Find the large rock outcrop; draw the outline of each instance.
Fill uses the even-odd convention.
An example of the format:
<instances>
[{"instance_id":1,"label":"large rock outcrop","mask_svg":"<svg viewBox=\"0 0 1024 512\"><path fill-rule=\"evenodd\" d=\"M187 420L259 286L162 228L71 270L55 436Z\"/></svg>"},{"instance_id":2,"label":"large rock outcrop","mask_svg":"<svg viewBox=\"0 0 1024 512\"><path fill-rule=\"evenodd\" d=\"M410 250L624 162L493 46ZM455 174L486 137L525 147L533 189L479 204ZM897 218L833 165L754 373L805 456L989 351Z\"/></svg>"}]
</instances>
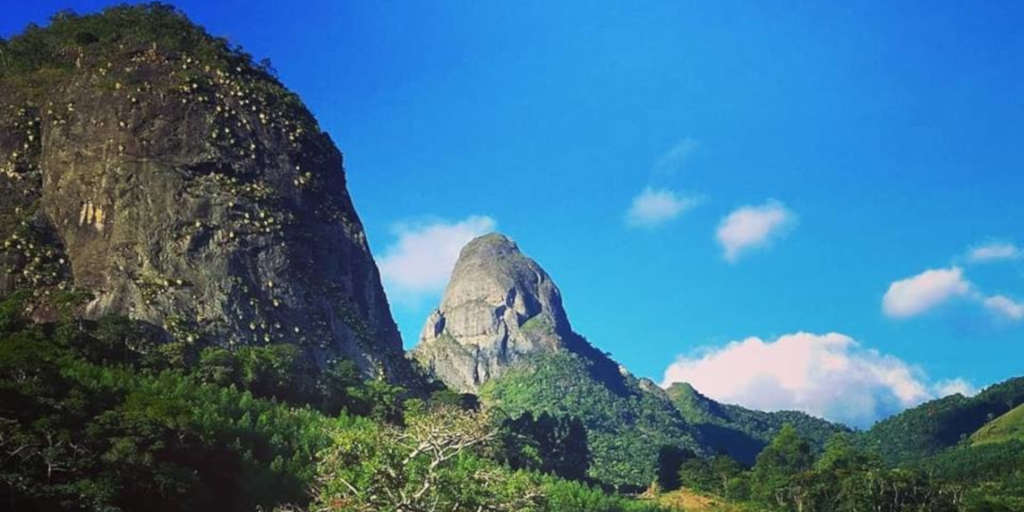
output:
<instances>
[{"instance_id":1,"label":"large rock outcrop","mask_svg":"<svg viewBox=\"0 0 1024 512\"><path fill-rule=\"evenodd\" d=\"M29 288L40 298L35 315L43 319L54 311L43 298L82 289L92 295L78 313L90 317L116 313L164 327L171 339L227 345L297 343L320 365L341 356L356 361L366 374L401 380L409 368L360 222L346 188L341 154L300 101L261 66L165 7L112 8L103 14L69 21L56 18L51 26L0 49L0 192L4 274L0 293Z\"/></svg>"},{"instance_id":2,"label":"large rock outcrop","mask_svg":"<svg viewBox=\"0 0 1024 512\"><path fill-rule=\"evenodd\" d=\"M475 238L462 249L439 308L431 314L422 330L419 343L412 354L429 371L452 388L465 392L475 392L482 383L501 374L517 361L528 355L564 349L577 342L562 305L560 292L546 272L534 261L523 254L515 243L503 235L495 233Z\"/></svg>"},{"instance_id":3,"label":"large rock outcrop","mask_svg":"<svg viewBox=\"0 0 1024 512\"><path fill-rule=\"evenodd\" d=\"M591 478L625 489L639 489L651 482L661 451L686 447L705 454L699 441L661 388L648 379L636 378L572 330L557 286L537 263L523 254L516 244L501 234L490 234L472 240L462 250L439 308L429 316L413 355L427 371L453 389L478 394L482 402L499 407L513 417L529 412L579 417L586 429L593 462L587 472Z\"/></svg>"}]
</instances>

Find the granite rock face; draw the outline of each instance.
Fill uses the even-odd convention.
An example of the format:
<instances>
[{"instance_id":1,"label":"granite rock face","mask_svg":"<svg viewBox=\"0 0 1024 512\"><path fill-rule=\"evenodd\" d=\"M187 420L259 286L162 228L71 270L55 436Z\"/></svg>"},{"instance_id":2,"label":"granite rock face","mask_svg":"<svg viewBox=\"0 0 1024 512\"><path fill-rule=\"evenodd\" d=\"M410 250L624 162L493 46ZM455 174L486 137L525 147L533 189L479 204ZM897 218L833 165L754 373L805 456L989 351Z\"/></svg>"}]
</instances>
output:
<instances>
[{"instance_id":1,"label":"granite rock face","mask_svg":"<svg viewBox=\"0 0 1024 512\"><path fill-rule=\"evenodd\" d=\"M422 330L419 343L412 355L424 368L451 388L464 392L476 392L481 384L500 375L519 360L534 354L570 349L586 342L573 332L562 305L561 295L555 283L537 263L523 254L515 243L503 235L494 233L475 238L462 249L439 308L431 314Z\"/></svg>"},{"instance_id":2,"label":"granite rock face","mask_svg":"<svg viewBox=\"0 0 1024 512\"><path fill-rule=\"evenodd\" d=\"M86 318L117 313L162 327L171 340L229 346L295 342L321 366L338 357L352 358L366 374L402 381L411 372L359 219L347 191L341 154L299 100L266 71L230 55L161 50L156 44L122 44L118 47L91 45L70 52L62 72L38 82L0 74L0 232L3 241L1 293L30 289L38 298L40 320L52 313L43 299L74 289L88 291L92 298L77 311Z\"/></svg>"}]
</instances>

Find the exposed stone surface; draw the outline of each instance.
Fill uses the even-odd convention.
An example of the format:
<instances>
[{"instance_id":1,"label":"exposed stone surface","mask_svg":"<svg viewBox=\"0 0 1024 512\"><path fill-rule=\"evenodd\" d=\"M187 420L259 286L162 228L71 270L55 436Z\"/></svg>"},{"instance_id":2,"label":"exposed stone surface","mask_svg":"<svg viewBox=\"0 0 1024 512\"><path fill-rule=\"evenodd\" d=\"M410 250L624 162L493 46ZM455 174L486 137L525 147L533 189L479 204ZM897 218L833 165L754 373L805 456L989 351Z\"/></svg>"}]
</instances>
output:
<instances>
[{"instance_id":1,"label":"exposed stone surface","mask_svg":"<svg viewBox=\"0 0 1024 512\"><path fill-rule=\"evenodd\" d=\"M522 253L516 243L501 234L494 233L475 238L462 249L439 308L430 315L421 331L420 342L411 354L427 371L450 387L463 392L476 392L482 383L499 376L512 366L535 355L567 351L582 357L589 363L594 378L617 392L625 392L627 372L572 329L562 303L561 293L549 275L533 260Z\"/></svg>"},{"instance_id":2,"label":"exposed stone surface","mask_svg":"<svg viewBox=\"0 0 1024 512\"><path fill-rule=\"evenodd\" d=\"M298 99L268 74L245 64L228 64L233 58L203 60L187 53L163 53L154 46L122 47L115 57L90 58L89 48L79 49L74 67L40 85L0 76L0 232L3 241L1 294L24 288L44 297L73 289L90 291L93 297L79 313L92 318L113 312L164 327L171 339L227 345L295 342L320 364L337 357L353 358L366 373L402 381L409 369L361 224L347 192L341 154Z\"/></svg>"},{"instance_id":3,"label":"exposed stone surface","mask_svg":"<svg viewBox=\"0 0 1024 512\"><path fill-rule=\"evenodd\" d=\"M419 344L412 354L423 366L450 387L465 392L475 392L482 383L501 374L508 367L525 356L540 352L549 352L565 348L576 338L568 322L557 286L540 266L521 252L516 244L503 235L494 233L475 238L462 249L440 307L431 314L421 332Z\"/></svg>"}]
</instances>

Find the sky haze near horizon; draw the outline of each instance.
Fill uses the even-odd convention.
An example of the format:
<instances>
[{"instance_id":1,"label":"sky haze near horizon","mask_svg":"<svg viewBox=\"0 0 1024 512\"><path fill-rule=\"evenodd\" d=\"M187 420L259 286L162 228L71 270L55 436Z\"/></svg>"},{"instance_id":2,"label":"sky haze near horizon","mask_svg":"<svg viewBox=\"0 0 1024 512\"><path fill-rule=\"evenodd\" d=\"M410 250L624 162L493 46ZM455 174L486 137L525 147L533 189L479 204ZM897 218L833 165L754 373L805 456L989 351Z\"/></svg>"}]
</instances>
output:
<instances>
[{"instance_id":1,"label":"sky haze near horizon","mask_svg":"<svg viewBox=\"0 0 1024 512\"><path fill-rule=\"evenodd\" d=\"M458 248L472 236L495 229L507 234L559 284L573 328L639 375L665 384L683 378L714 398L764 408L796 408L860 426L931 397L973 390L1024 373L1024 171L1024 125L1022 3L865 2L852 5L716 2L591 3L587 2L308 2L298 6L260 0L175 3L214 35L225 36L258 58L270 57L284 84L299 94L345 154L349 188L382 271L393 311L408 348L437 302ZM91 13L107 2L50 0L6 6L0 36L8 37L62 8Z\"/></svg>"}]
</instances>

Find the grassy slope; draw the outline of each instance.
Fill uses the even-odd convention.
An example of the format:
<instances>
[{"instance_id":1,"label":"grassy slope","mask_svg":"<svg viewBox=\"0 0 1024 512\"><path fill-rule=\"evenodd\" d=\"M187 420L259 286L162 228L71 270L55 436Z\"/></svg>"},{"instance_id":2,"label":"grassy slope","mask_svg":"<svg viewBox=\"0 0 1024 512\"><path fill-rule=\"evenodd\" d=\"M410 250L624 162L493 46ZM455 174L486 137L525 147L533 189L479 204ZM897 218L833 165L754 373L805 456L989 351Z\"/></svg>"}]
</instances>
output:
<instances>
[{"instance_id":1,"label":"grassy slope","mask_svg":"<svg viewBox=\"0 0 1024 512\"><path fill-rule=\"evenodd\" d=\"M912 462L940 452L955 445L980 428L993 417L1002 415L1024 401L1024 377L1017 377L992 386L972 397L965 397L958 394L927 402L879 422L859 437L863 447L877 451L888 464L897 465Z\"/></svg>"},{"instance_id":2,"label":"grassy slope","mask_svg":"<svg viewBox=\"0 0 1024 512\"><path fill-rule=\"evenodd\" d=\"M970 440L972 446L991 443L996 443L1008 441L1014 439L1024 441L1024 404L1022 404L986 424L971 435Z\"/></svg>"},{"instance_id":3,"label":"grassy slope","mask_svg":"<svg viewBox=\"0 0 1024 512\"><path fill-rule=\"evenodd\" d=\"M699 493L686 489L681 489L659 495L656 500L659 505L674 511L699 512L755 512L755 510L746 505L740 505L712 495Z\"/></svg>"}]
</instances>

